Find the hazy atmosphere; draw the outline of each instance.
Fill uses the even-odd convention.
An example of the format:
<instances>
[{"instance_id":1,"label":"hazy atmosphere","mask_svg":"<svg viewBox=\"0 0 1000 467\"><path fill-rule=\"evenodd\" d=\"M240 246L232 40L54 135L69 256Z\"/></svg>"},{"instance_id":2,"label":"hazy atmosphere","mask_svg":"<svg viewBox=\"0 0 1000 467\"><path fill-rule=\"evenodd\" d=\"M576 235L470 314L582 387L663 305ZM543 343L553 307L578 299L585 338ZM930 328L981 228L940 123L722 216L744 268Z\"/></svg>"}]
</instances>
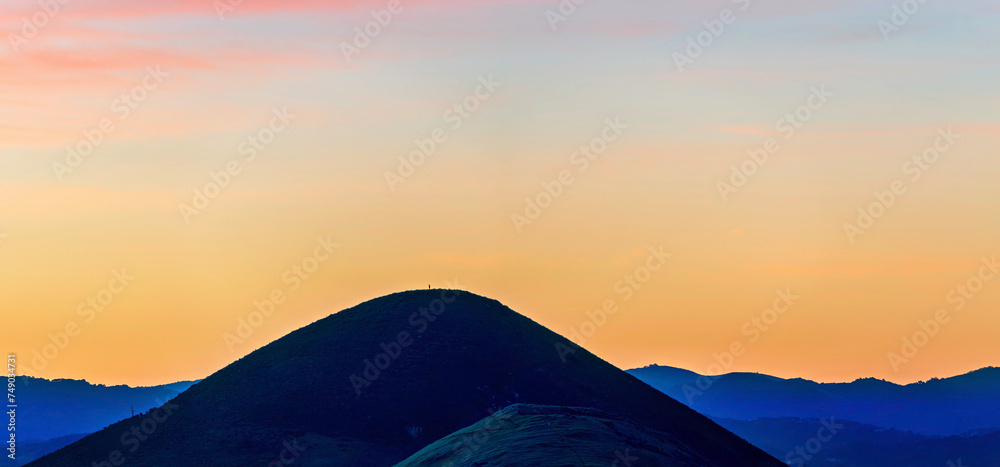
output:
<instances>
[{"instance_id":1,"label":"hazy atmosphere","mask_svg":"<svg viewBox=\"0 0 1000 467\"><path fill-rule=\"evenodd\" d=\"M228 1L120 2L4 2L0 18L0 198L0 343L19 356L20 374L142 386L202 378L299 327L372 298L407 289L459 288L496 299L625 370L657 362L706 374L744 371L833 382L872 376L900 383L957 375L995 363L1000 347L1000 221L998 82L1000 78L999 7L992 1L923 2L910 14L882 1L585 1Z\"/></svg>"}]
</instances>

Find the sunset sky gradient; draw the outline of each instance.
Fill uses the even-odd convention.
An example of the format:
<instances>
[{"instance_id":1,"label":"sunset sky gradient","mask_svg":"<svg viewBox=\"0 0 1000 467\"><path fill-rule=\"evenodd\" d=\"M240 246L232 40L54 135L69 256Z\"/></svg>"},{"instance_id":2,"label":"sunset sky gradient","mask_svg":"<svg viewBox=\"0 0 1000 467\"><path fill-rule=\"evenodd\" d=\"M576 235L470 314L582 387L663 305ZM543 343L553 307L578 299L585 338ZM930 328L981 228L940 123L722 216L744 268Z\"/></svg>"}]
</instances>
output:
<instances>
[{"instance_id":1,"label":"sunset sky gradient","mask_svg":"<svg viewBox=\"0 0 1000 467\"><path fill-rule=\"evenodd\" d=\"M19 354L22 374L114 384L147 385L200 378L299 327L370 298L456 279L463 288L498 300L565 336L610 298L619 309L582 345L623 369L655 363L703 372L736 340L747 348L729 369L832 382L871 376L902 382L954 375L997 363L1000 351L1000 278L985 285L911 361L894 370L887 357L940 308L954 309L948 294L977 274L984 258L1000 254L1000 92L999 7L991 1L927 2L886 40L877 23L892 20L893 1L776 0L685 2L588 0L553 30L545 12L559 8L558 0L401 2L403 9L361 53L346 61L340 47L390 2L246 0L220 19L212 0L122 2L71 0L26 42L12 40L42 8L38 3L4 1L0 19L0 340L4 351ZM276 288L288 298L246 341L230 350L222 337ZM449 135L414 173L391 191L384 176L439 126ZM875 225L851 242L843 229L897 179L907 187ZM723 200L718 187L770 137L782 146L739 190ZM202 212L186 221L178 209L236 159L243 169ZM512 218L566 169L575 180L520 234ZM726 8L736 20L681 73L673 59ZM116 125L94 152L61 180L53 167L105 118ZM572 162L574 150L600 136L608 119L620 119L628 129L583 171ZM822 86L833 96L788 140L774 125ZM752 344L743 326L771 306L779 290L792 290L800 298ZM123 269L136 278L87 324L77 309ZM441 117L490 77L501 85L456 130ZM286 109L295 119L249 163L239 145L271 124L274 109ZM340 247L292 292L284 272L314 254L318 238L330 238ZM903 167L948 128L960 136L915 182ZM627 301L617 284L645 263L653 247L673 254ZM150 66L167 75L126 118L115 110L115 100L142 83ZM81 330L41 369L30 362L70 322Z\"/></svg>"}]
</instances>

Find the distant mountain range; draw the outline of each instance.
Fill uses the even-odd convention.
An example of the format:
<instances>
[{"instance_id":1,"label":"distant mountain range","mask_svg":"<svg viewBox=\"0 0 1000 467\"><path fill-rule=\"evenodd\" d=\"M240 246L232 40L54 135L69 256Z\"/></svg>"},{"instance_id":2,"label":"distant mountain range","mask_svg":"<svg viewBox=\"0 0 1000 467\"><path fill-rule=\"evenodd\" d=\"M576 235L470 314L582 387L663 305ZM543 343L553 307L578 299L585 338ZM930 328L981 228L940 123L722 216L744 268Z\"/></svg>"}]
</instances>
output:
<instances>
[{"instance_id":1,"label":"distant mountain range","mask_svg":"<svg viewBox=\"0 0 1000 467\"><path fill-rule=\"evenodd\" d=\"M756 373L733 373L709 378L686 370L656 365L627 371L632 375L701 413L714 417L741 420L789 417L818 419L833 416L841 419L927 435L959 435L974 430L1000 428L1000 368L989 367L958 376L905 385L869 378L847 383L818 383L803 379L784 379Z\"/></svg>"},{"instance_id":2,"label":"distant mountain range","mask_svg":"<svg viewBox=\"0 0 1000 467\"><path fill-rule=\"evenodd\" d=\"M754 373L737 373L708 377L681 369L656 365L627 371L638 378L715 420L719 424L790 465L817 467L871 467L894 466L925 467L1000 466L1000 369L991 367L954 377L904 385L869 378L847 383L818 383L802 379L785 379Z\"/></svg>"},{"instance_id":3,"label":"distant mountain range","mask_svg":"<svg viewBox=\"0 0 1000 467\"><path fill-rule=\"evenodd\" d=\"M8 458L4 465L21 465L31 460L68 444L84 436L130 416L133 409L138 413L160 406L191 386L194 382L180 382L150 387L140 387L95 385L81 380L62 379L52 380L23 376L17 376L15 382L18 392L18 415L17 434L19 442L18 462L12 463Z\"/></svg>"},{"instance_id":4,"label":"distant mountain range","mask_svg":"<svg viewBox=\"0 0 1000 467\"><path fill-rule=\"evenodd\" d=\"M160 405L178 395L192 385L194 381L173 383L159 386L141 387L94 385L82 380L63 379L53 380L23 376L17 376L15 380L19 394L19 422L17 426L18 437L26 441L43 441L76 433L90 433L130 416L133 409L138 413Z\"/></svg>"},{"instance_id":5,"label":"distant mountain range","mask_svg":"<svg viewBox=\"0 0 1000 467\"><path fill-rule=\"evenodd\" d=\"M878 467L895 466L918 467L957 467L1000 466L1000 429L972 432L959 436L927 436L827 417L823 419L766 418L750 421L715 419L718 423L791 466L828 467ZM836 432L818 431L829 425Z\"/></svg>"},{"instance_id":6,"label":"distant mountain range","mask_svg":"<svg viewBox=\"0 0 1000 467\"><path fill-rule=\"evenodd\" d=\"M6 456L0 461L0 465L7 466L20 466L24 465L83 438L87 434L73 434L43 441L17 441L16 458L12 460Z\"/></svg>"},{"instance_id":7,"label":"distant mountain range","mask_svg":"<svg viewBox=\"0 0 1000 467\"><path fill-rule=\"evenodd\" d=\"M494 459L498 450L526 452L538 450L576 466L584 459L602 459L587 465L781 466L779 461L705 417L498 302L466 292L446 290L420 290L389 295L344 310L291 333L237 361L199 382L160 408L125 419L42 458L30 465L234 466L265 465L292 460L297 465L384 466L401 462L429 446L433 458L464 456L455 441L486 428L490 414L516 403L507 413L520 428L510 438L495 437L488 450L472 450L469 459ZM575 450L598 440L601 453ZM652 456L623 463L618 454ZM573 430L553 430L552 426L579 427ZM411 459L408 465L432 465Z\"/></svg>"}]
</instances>

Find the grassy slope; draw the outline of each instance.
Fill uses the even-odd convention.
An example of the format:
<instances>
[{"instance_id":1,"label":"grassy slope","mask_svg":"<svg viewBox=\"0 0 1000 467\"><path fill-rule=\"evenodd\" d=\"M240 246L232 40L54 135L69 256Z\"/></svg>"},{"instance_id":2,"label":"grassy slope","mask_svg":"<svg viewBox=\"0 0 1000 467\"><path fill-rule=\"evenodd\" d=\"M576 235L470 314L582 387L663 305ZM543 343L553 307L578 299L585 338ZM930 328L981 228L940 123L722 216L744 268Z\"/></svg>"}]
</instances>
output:
<instances>
[{"instance_id":1,"label":"grassy slope","mask_svg":"<svg viewBox=\"0 0 1000 467\"><path fill-rule=\"evenodd\" d=\"M511 406L429 445L395 467L503 466L556 465L579 466L609 466L618 460L618 465L624 466L626 460L635 465L703 466L707 461L669 435L642 427L621 417L591 409L585 409L517 404Z\"/></svg>"}]
</instances>

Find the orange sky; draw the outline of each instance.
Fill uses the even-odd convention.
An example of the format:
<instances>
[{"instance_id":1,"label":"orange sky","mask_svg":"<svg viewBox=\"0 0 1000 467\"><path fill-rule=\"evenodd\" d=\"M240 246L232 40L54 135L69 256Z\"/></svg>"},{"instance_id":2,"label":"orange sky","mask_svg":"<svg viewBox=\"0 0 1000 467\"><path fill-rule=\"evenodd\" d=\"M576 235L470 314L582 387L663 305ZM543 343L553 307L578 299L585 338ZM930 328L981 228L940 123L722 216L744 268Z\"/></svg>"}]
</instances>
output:
<instances>
[{"instance_id":1,"label":"orange sky","mask_svg":"<svg viewBox=\"0 0 1000 467\"><path fill-rule=\"evenodd\" d=\"M203 1L154 2L116 7L80 0L51 14L33 3L0 14L0 32L9 39L0 52L0 344L20 357L21 374L143 386L206 376L245 354L323 316L376 296L456 280L463 288L498 300L625 369L655 363L710 373L720 369L840 382L871 376L902 382L954 375L997 363L1000 350L1000 283L983 261L1000 254L997 80L995 6L985 1L927 5L902 27L884 34L879 21L892 21L892 8L865 1L757 4L723 0L685 7L646 1L625 4L588 2L567 15L556 1L403 3L391 14L389 1L358 7L352 2L252 2L220 13ZM224 338L274 292L283 303L241 343ZM935 335L910 352L902 340L922 331L918 321ZM776 298L797 295L785 312L769 312ZM611 299L617 312L603 319L597 311ZM732 23L713 23L729 9Z\"/></svg>"}]
</instances>

